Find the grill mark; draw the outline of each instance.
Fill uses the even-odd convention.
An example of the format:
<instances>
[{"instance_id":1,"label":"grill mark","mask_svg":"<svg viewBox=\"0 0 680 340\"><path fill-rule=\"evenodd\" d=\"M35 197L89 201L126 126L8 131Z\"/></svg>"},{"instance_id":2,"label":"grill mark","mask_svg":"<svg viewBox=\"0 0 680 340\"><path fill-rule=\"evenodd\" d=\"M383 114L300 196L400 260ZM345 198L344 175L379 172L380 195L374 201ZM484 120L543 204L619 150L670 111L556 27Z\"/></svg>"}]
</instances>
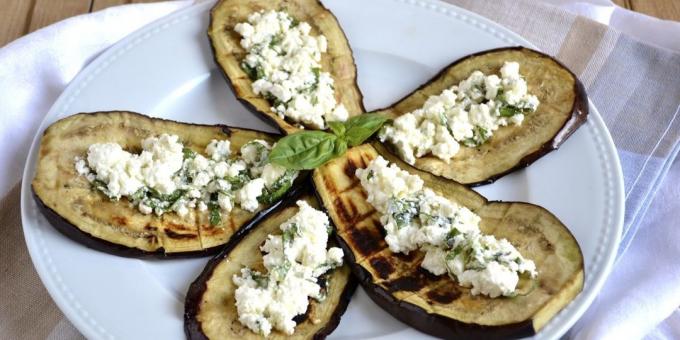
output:
<instances>
[{"instance_id":1,"label":"grill mark","mask_svg":"<svg viewBox=\"0 0 680 340\"><path fill-rule=\"evenodd\" d=\"M367 219L377 212L373 207L367 213L359 214L356 206L352 200L348 200L349 208L340 197L336 197L334 201L335 210L344 223L349 225L353 225L359 222L363 221ZM381 225L379 221L377 223L375 219L373 221L375 225Z\"/></svg>"},{"instance_id":2,"label":"grill mark","mask_svg":"<svg viewBox=\"0 0 680 340\"><path fill-rule=\"evenodd\" d=\"M182 224L178 224L170 222L166 222L167 226L175 230L189 231L193 231L195 229Z\"/></svg>"},{"instance_id":3,"label":"grill mark","mask_svg":"<svg viewBox=\"0 0 680 340\"><path fill-rule=\"evenodd\" d=\"M343 168L343 171L347 177L352 178L354 178L357 167L354 163L354 160L352 159L348 159Z\"/></svg>"},{"instance_id":4,"label":"grill mark","mask_svg":"<svg viewBox=\"0 0 680 340\"><path fill-rule=\"evenodd\" d=\"M193 239L197 237L197 235L195 234L185 234L177 233L171 230L167 229L164 230L164 231L166 235L170 238L175 239Z\"/></svg>"},{"instance_id":5,"label":"grill mark","mask_svg":"<svg viewBox=\"0 0 680 340\"><path fill-rule=\"evenodd\" d=\"M395 270L389 260L382 256L378 256L370 259L370 264L375 270L380 278L384 280L389 278L391 274L395 272Z\"/></svg>"},{"instance_id":6,"label":"grill mark","mask_svg":"<svg viewBox=\"0 0 680 340\"><path fill-rule=\"evenodd\" d=\"M144 230L149 231L156 231L158 228L154 226L149 225L151 224L146 224L148 225L144 226Z\"/></svg>"},{"instance_id":7,"label":"grill mark","mask_svg":"<svg viewBox=\"0 0 680 340\"><path fill-rule=\"evenodd\" d=\"M442 304L449 304L460 297L462 294L459 288L455 284L451 283L452 284L446 283L430 291L426 294L428 299L430 303L434 302Z\"/></svg>"},{"instance_id":8,"label":"grill mark","mask_svg":"<svg viewBox=\"0 0 680 340\"><path fill-rule=\"evenodd\" d=\"M127 218L123 216L113 216L112 218L113 222L117 223L118 225L125 226L127 225Z\"/></svg>"},{"instance_id":9,"label":"grill mark","mask_svg":"<svg viewBox=\"0 0 680 340\"><path fill-rule=\"evenodd\" d=\"M335 208L336 212L342 221L344 221L348 225L352 223L352 218L348 213L347 209L345 209L344 205L340 197L336 197L333 203L334 203Z\"/></svg>"},{"instance_id":10,"label":"grill mark","mask_svg":"<svg viewBox=\"0 0 680 340\"><path fill-rule=\"evenodd\" d=\"M379 251L384 248L382 238L378 239L368 230L363 228L355 228L348 232L347 236L350 240L350 247L354 250L358 251L361 255L366 256L370 255Z\"/></svg>"},{"instance_id":11,"label":"grill mark","mask_svg":"<svg viewBox=\"0 0 680 340\"><path fill-rule=\"evenodd\" d=\"M322 178L324 185L330 194L339 192L338 191L336 186L332 178L329 177L329 176L322 172Z\"/></svg>"},{"instance_id":12,"label":"grill mark","mask_svg":"<svg viewBox=\"0 0 680 340\"><path fill-rule=\"evenodd\" d=\"M415 260L416 256L419 253L416 251L412 251L407 254L401 253L393 253L394 256L403 261L407 262L411 262Z\"/></svg>"},{"instance_id":13,"label":"grill mark","mask_svg":"<svg viewBox=\"0 0 680 340\"><path fill-rule=\"evenodd\" d=\"M409 275L408 274L389 281L383 283L390 292L405 291L418 291L424 287L430 285L434 282L441 280L441 277L438 277L430 273L419 267L418 266L417 270Z\"/></svg>"}]
</instances>

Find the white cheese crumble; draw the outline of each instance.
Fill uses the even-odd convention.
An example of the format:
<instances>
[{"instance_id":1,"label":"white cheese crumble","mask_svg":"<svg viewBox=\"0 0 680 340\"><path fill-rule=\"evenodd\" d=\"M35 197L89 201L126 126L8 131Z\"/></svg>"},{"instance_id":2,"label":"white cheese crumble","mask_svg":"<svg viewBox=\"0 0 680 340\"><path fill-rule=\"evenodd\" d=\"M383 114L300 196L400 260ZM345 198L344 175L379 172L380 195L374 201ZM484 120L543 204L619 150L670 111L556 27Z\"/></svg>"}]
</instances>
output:
<instances>
[{"instance_id":1,"label":"white cheese crumble","mask_svg":"<svg viewBox=\"0 0 680 340\"><path fill-rule=\"evenodd\" d=\"M461 144L468 147L476 147L488 140L499 127L511 124L521 125L525 114L535 112L540 102L537 97L528 93L526 80L519 74L519 62L504 62L500 70L500 76L493 74L488 76L479 71L475 71L457 85L447 89L438 95L432 95L425 102L423 107L398 117L382 128L379 134L380 141L391 143L397 150L403 160L410 164L414 164L417 158L430 154L447 162L459 152Z\"/></svg>"},{"instance_id":2,"label":"white cheese crumble","mask_svg":"<svg viewBox=\"0 0 680 340\"><path fill-rule=\"evenodd\" d=\"M326 294L317 282L320 276L332 269L342 265L343 255L341 248L334 247L327 249L329 224L329 220L326 214L310 206L304 201L298 201L299 212L280 226L281 235L269 235L260 249L264 253L263 262L266 272L262 273L248 268L242 268L240 275L233 275L233 282L238 287L235 292L236 306L240 322L254 332L267 336L275 329L291 336L294 332L296 323L292 318L306 312L309 304L309 298L323 300Z\"/></svg>"},{"instance_id":3,"label":"white cheese crumble","mask_svg":"<svg viewBox=\"0 0 680 340\"><path fill-rule=\"evenodd\" d=\"M287 117L295 122L300 122L313 128L322 129L326 128L326 122L347 120L349 114L343 105L336 102L332 76L321 69L321 54L327 52L327 41L324 35L310 36L311 26L306 22L298 22L287 13L273 10L267 12L263 11L252 13L246 22L235 25L234 30L242 36L240 44L248 52L241 65L253 81L252 85L253 91L267 99L272 106L271 110L282 118Z\"/></svg>"},{"instance_id":4,"label":"white cheese crumble","mask_svg":"<svg viewBox=\"0 0 680 340\"><path fill-rule=\"evenodd\" d=\"M364 169L357 169L356 174L367 193L367 200L382 214L381 220L386 232L385 241L392 252L407 253L419 249L427 252L420 266L437 276L447 273L463 286L470 287L473 295L483 294L494 298L500 296L510 296L514 294L520 274L526 274L534 278L537 274L534 262L523 258L516 248L505 239L498 240L494 236L482 234L479 228L480 217L467 208L433 192L428 188L424 188L422 179L401 169L395 164L390 164L381 157L377 157Z\"/></svg>"},{"instance_id":5,"label":"white cheese crumble","mask_svg":"<svg viewBox=\"0 0 680 340\"><path fill-rule=\"evenodd\" d=\"M258 209L261 202L271 202L281 196L292 184L298 173L269 163L268 154L271 147L265 140L254 140L242 145L239 156L231 154L229 140L212 140L206 147L204 156L184 147L177 135L162 134L143 139L141 154L135 154L125 151L118 143L99 143L90 145L86 157L75 157L75 171L86 179L97 189L113 200L125 197L144 214L154 213L159 215L172 210L181 217L187 216L194 208L201 212L210 210L210 224L219 224L221 213L229 213L237 202L241 208L252 212Z\"/></svg>"}]
</instances>

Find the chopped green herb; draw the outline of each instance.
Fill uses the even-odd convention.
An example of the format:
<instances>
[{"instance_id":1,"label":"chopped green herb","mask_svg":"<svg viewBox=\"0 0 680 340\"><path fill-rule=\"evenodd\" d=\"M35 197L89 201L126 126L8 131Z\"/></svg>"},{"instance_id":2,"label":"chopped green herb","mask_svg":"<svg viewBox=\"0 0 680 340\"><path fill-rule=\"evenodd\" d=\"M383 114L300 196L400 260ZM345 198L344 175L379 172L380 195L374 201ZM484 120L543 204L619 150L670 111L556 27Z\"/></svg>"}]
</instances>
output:
<instances>
[{"instance_id":1,"label":"chopped green herb","mask_svg":"<svg viewBox=\"0 0 680 340\"><path fill-rule=\"evenodd\" d=\"M251 277L256 283L259 288L267 288L269 280L267 276L260 273L251 271L250 273Z\"/></svg>"},{"instance_id":2,"label":"chopped green herb","mask_svg":"<svg viewBox=\"0 0 680 340\"><path fill-rule=\"evenodd\" d=\"M282 241L284 244L289 244L293 241L296 236L298 232L298 228L297 224L292 224L292 225L288 227L289 228L285 230L282 235Z\"/></svg>"},{"instance_id":3,"label":"chopped green herb","mask_svg":"<svg viewBox=\"0 0 680 340\"><path fill-rule=\"evenodd\" d=\"M414 217L419 214L419 206L418 201L414 200L402 199L398 199L392 198L388 203L388 213L392 215L396 223L398 228L404 227L411 223Z\"/></svg>"},{"instance_id":4,"label":"chopped green herb","mask_svg":"<svg viewBox=\"0 0 680 340\"><path fill-rule=\"evenodd\" d=\"M185 147L184 149L183 147L183 157L185 160L188 159L194 159L196 156L196 152L195 152L189 148Z\"/></svg>"},{"instance_id":5,"label":"chopped green herb","mask_svg":"<svg viewBox=\"0 0 680 340\"><path fill-rule=\"evenodd\" d=\"M278 34L273 36L269 44L269 47L272 48L281 43L283 39L283 36L280 34Z\"/></svg>"},{"instance_id":6,"label":"chopped green herb","mask_svg":"<svg viewBox=\"0 0 680 340\"><path fill-rule=\"evenodd\" d=\"M279 281L284 279L291 267L291 264L286 258L283 263L280 265L276 266L273 270L274 274L275 274Z\"/></svg>"},{"instance_id":7,"label":"chopped green herb","mask_svg":"<svg viewBox=\"0 0 680 340\"><path fill-rule=\"evenodd\" d=\"M503 117L511 117L517 114L519 114L523 113L522 110L514 106L507 105L503 106L499 109L499 115Z\"/></svg>"},{"instance_id":8,"label":"chopped green herb","mask_svg":"<svg viewBox=\"0 0 680 340\"><path fill-rule=\"evenodd\" d=\"M367 179L368 180L369 180L374 177L374 172L373 170L369 170L369 172L366 177Z\"/></svg>"},{"instance_id":9,"label":"chopped green herb","mask_svg":"<svg viewBox=\"0 0 680 340\"><path fill-rule=\"evenodd\" d=\"M476 125L473 131L473 137L463 140L463 144L468 147L476 147L482 144L487 141L490 137L489 132L483 127Z\"/></svg>"},{"instance_id":10,"label":"chopped green herb","mask_svg":"<svg viewBox=\"0 0 680 340\"><path fill-rule=\"evenodd\" d=\"M209 220L210 224L214 226L220 224L221 220L221 216L220 209L219 205L215 202L210 202L208 203L209 213Z\"/></svg>"},{"instance_id":11,"label":"chopped green herb","mask_svg":"<svg viewBox=\"0 0 680 340\"><path fill-rule=\"evenodd\" d=\"M262 195L258 197L258 201L264 204L270 204L274 202L280 198L289 190L292 185L294 180L297 175L297 171L287 169L282 176L277 179L269 188L265 188Z\"/></svg>"},{"instance_id":12,"label":"chopped green herb","mask_svg":"<svg viewBox=\"0 0 680 340\"><path fill-rule=\"evenodd\" d=\"M244 62L242 64L241 62L241 67L251 80L257 80L265 77L265 74L263 69L259 66L253 67Z\"/></svg>"},{"instance_id":13,"label":"chopped green herb","mask_svg":"<svg viewBox=\"0 0 680 340\"><path fill-rule=\"evenodd\" d=\"M142 187L133 194L130 196L130 200L134 202L136 202L142 200L146 195L146 188L144 187Z\"/></svg>"}]
</instances>

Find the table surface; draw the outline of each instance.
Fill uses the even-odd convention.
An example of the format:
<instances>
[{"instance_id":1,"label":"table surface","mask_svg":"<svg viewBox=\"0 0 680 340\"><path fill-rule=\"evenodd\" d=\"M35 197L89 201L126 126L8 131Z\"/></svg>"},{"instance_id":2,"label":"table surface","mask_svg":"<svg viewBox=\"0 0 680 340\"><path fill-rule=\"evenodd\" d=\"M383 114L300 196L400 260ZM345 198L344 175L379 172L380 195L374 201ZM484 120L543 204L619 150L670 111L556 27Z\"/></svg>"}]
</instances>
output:
<instances>
[{"instance_id":1,"label":"table surface","mask_svg":"<svg viewBox=\"0 0 680 340\"><path fill-rule=\"evenodd\" d=\"M0 47L24 35L50 24L75 15L97 11L112 6L133 3L154 2L158 0L28 0L0 0L0 8L4 8L0 12ZM680 1L676 0L612 0L618 5L638 12L657 17L662 19L680 21Z\"/></svg>"}]
</instances>

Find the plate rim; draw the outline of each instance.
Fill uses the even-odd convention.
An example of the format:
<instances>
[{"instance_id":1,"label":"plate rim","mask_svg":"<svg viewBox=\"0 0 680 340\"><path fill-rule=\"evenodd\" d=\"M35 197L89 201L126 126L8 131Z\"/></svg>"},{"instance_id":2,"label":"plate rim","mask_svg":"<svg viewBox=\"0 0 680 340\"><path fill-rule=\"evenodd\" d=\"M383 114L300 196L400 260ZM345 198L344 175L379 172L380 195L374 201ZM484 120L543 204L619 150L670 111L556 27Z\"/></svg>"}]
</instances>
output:
<instances>
[{"instance_id":1,"label":"plate rim","mask_svg":"<svg viewBox=\"0 0 680 340\"><path fill-rule=\"evenodd\" d=\"M601 270L594 274L586 267L584 290L566 308L573 310L570 315L566 315L561 311L536 335L537 337L556 338L567 332L581 317L601 290L614 265L623 227L625 206L623 191L623 178L620 160L611 135L598 111L589 99L590 116L585 125L590 127L599 156L608 159L601 159L604 174L605 188L605 227L603 231L614 236L608 243L599 244L590 267L601 266ZM212 8L214 0L194 4L151 22L115 43L82 69L66 87L42 120L32 141L24 167L23 179L33 178L35 171L35 158L40 139L49 121L62 118L65 110L81 91L102 70L126 52L145 40L166 29ZM101 326L80 305L62 282L56 270L48 268L52 261L44 247L41 252L40 244L46 243L42 237L42 231L28 226L29 217L28 206L32 198L31 181L22 180L21 191L21 214L24 237L32 262L43 284L52 298L63 313L83 335L89 338L115 338ZM421 7L427 10L444 14L467 23L491 34L511 45L520 45L536 49L537 47L513 31L485 17L465 9L440 0L387 0L391 2Z\"/></svg>"}]
</instances>

